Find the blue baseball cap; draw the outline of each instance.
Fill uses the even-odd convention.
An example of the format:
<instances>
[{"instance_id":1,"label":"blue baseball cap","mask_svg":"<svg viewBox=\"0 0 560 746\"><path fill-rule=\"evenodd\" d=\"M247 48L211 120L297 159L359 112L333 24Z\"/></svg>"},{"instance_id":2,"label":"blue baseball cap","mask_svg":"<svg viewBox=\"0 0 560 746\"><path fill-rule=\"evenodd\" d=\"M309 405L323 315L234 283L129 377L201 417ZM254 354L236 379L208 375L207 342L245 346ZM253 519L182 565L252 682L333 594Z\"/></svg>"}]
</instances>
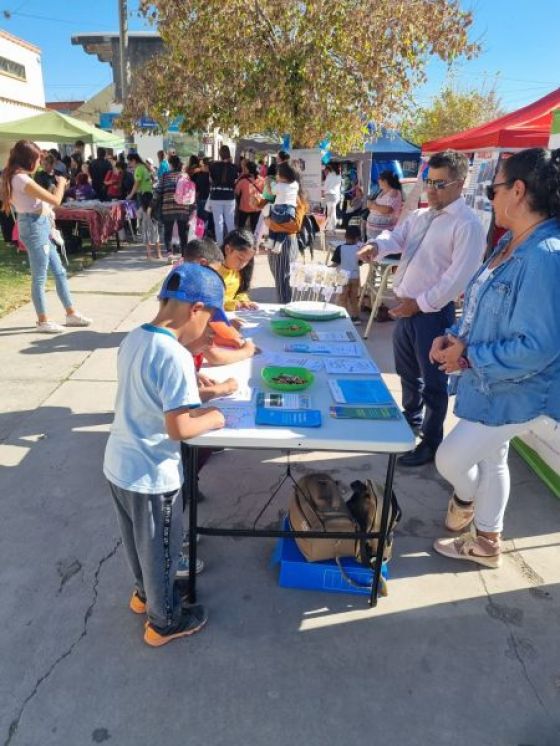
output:
<instances>
[{"instance_id":1,"label":"blue baseball cap","mask_svg":"<svg viewBox=\"0 0 560 746\"><path fill-rule=\"evenodd\" d=\"M163 285L158 297L160 299L173 299L187 303L201 303L213 311L212 321L221 321L229 325L229 321L223 309L225 285L221 276L214 270L206 266L199 265L195 263L185 263L175 266L164 281Z\"/></svg>"}]
</instances>

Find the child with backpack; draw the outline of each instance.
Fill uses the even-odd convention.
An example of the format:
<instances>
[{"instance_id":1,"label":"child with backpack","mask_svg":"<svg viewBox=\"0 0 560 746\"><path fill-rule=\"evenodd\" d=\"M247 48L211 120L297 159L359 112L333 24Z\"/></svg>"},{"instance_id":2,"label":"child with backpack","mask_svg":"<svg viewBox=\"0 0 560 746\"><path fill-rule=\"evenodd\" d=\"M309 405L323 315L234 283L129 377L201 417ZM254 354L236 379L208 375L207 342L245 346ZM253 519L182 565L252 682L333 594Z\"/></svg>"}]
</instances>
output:
<instances>
[{"instance_id":1,"label":"child with backpack","mask_svg":"<svg viewBox=\"0 0 560 746\"><path fill-rule=\"evenodd\" d=\"M162 175L156 190L161 204L161 218L164 228L164 241L169 263L173 261L173 228L176 223L182 252L187 244L188 236L189 222L195 209L195 185L183 171L182 162L178 156L172 155L168 158L170 170Z\"/></svg>"},{"instance_id":2,"label":"child with backpack","mask_svg":"<svg viewBox=\"0 0 560 746\"><path fill-rule=\"evenodd\" d=\"M134 575L135 587L129 604L132 612L148 614L143 638L147 645L156 647L197 632L207 623L207 613L201 605L184 606L175 582L183 541L181 441L224 426L224 416L216 407L200 408L200 399L193 360L186 347L200 338L211 320L228 321L223 310L224 287L220 278L212 269L192 264L183 264L173 269L164 282L160 294L160 308L154 320L130 332L120 346L118 358L118 386L114 420L105 451L104 473L109 482L128 562Z\"/></svg>"}]
</instances>

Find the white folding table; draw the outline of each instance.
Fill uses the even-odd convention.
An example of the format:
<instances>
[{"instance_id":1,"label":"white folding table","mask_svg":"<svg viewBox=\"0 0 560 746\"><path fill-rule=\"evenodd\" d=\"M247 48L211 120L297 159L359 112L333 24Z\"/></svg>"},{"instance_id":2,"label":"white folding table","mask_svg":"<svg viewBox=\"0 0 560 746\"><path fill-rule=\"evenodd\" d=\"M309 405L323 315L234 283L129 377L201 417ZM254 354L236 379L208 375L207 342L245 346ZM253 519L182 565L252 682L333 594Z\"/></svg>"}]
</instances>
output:
<instances>
[{"instance_id":1,"label":"white folding table","mask_svg":"<svg viewBox=\"0 0 560 746\"><path fill-rule=\"evenodd\" d=\"M204 527L198 525L197 508L198 482L198 448L225 447L239 449L277 449L288 454L293 451L321 451L378 453L389 454L385 484L381 525L379 533L352 534L353 538L379 538L377 555L373 570L373 578L370 605L376 606L384 548L387 537L387 526L397 454L412 450L415 443L414 436L404 417L394 420L381 421L348 419L335 419L329 416L329 407L334 404L325 370L314 372L315 382L304 392L311 397L312 408L322 411L322 426L318 428L292 428L255 426L236 429L226 427L186 441L186 494L189 501L189 563L190 571L188 592L191 602L196 601L196 535L259 537L290 537L325 538L324 532L299 532L250 528L238 529L227 527ZM234 376L241 386L248 384L267 390L260 376L262 368L266 366L266 354L296 355L285 351L286 344L310 341L306 337L287 338L275 335L270 328L270 320L279 318L280 306L263 303L258 310L239 314L248 324L257 323L257 327L245 330L245 336L250 336L262 352L254 358L230 365L202 369L218 381ZM369 354L348 317L330 321L310 322L316 331L351 332L357 345L361 348L366 359L370 359ZM329 538L349 538L349 534L329 534ZM324 359L320 356L298 353L298 357ZM364 378L345 374L344 378ZM287 477L291 476L288 463Z\"/></svg>"}]
</instances>

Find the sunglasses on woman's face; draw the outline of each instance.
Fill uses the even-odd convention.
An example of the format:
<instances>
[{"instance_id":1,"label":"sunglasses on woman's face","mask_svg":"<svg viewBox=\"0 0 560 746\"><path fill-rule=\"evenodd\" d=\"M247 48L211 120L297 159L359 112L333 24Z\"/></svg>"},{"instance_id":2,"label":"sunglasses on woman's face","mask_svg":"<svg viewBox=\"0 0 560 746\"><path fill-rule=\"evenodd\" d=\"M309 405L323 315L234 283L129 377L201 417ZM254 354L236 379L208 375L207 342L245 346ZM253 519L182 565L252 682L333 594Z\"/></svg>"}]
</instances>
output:
<instances>
[{"instance_id":1,"label":"sunglasses on woman's face","mask_svg":"<svg viewBox=\"0 0 560 746\"><path fill-rule=\"evenodd\" d=\"M501 182L495 183L486 187L485 190L487 199L492 202L495 198L496 194L496 188L505 185L509 185L513 182L510 180Z\"/></svg>"}]
</instances>

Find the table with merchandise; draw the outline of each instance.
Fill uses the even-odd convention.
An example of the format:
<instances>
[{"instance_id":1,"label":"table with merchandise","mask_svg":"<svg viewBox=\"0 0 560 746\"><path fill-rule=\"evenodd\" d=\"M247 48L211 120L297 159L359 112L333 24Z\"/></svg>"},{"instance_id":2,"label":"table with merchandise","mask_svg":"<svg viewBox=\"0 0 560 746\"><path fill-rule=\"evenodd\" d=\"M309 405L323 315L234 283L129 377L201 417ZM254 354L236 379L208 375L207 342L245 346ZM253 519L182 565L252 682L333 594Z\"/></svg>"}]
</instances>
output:
<instances>
[{"instance_id":1,"label":"table with merchandise","mask_svg":"<svg viewBox=\"0 0 560 746\"><path fill-rule=\"evenodd\" d=\"M87 229L91 240L91 249L92 259L96 258L98 249L114 237L118 250L120 247L119 232L128 216L128 209L126 201L101 202L94 199L87 201L69 201L60 206L55 208L55 215L58 226L64 222L82 225Z\"/></svg>"},{"instance_id":2,"label":"table with merchandise","mask_svg":"<svg viewBox=\"0 0 560 746\"><path fill-rule=\"evenodd\" d=\"M189 597L192 603L196 600L196 534L235 537L322 538L326 533L261 529L253 528L207 527L198 525L197 497L198 491L197 465L199 448L276 449L288 454L287 477L291 479L289 453L296 451L319 451L388 454L388 462L384 486L380 532L356 534L355 538L378 537L369 604L375 606L377 602L393 487L393 480L397 455L413 449L415 443L413 434L386 386L377 367L344 310L329 303L304 301L281 306L263 303L257 310L236 313L244 321L243 335L252 339L261 352L256 357L225 366L203 368L203 372L218 381L234 377L240 386L236 394L208 402L224 411L226 427L186 441L187 461L186 493L189 501ZM338 538L349 538L346 533Z\"/></svg>"}]
</instances>

